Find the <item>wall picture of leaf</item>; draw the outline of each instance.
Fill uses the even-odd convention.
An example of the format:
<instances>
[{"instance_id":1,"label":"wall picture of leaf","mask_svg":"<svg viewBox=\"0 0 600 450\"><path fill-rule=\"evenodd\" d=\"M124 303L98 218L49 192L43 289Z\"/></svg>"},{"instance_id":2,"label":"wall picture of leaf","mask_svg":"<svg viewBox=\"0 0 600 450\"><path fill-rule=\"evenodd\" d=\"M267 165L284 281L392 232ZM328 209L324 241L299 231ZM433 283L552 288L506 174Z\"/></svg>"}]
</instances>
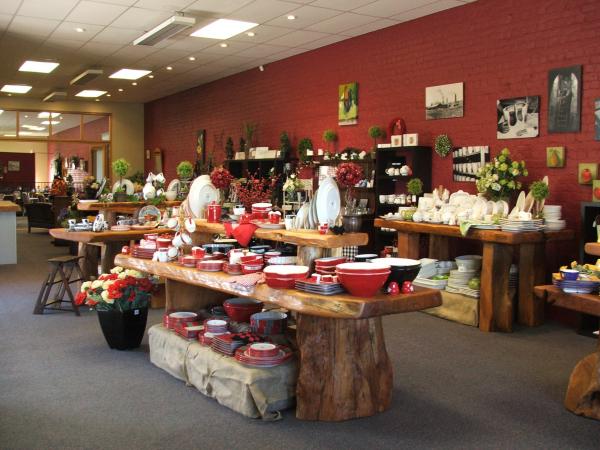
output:
<instances>
[{"instance_id":1,"label":"wall picture of leaf","mask_svg":"<svg viewBox=\"0 0 600 450\"><path fill-rule=\"evenodd\" d=\"M354 125L358 123L358 82L351 82L353 83L340 84L338 90L338 121L339 125Z\"/></svg>"},{"instance_id":2,"label":"wall picture of leaf","mask_svg":"<svg viewBox=\"0 0 600 450\"><path fill-rule=\"evenodd\" d=\"M579 163L578 170L578 180L579 184L592 185L593 181L597 179L597 173L598 163Z\"/></svg>"},{"instance_id":3,"label":"wall picture of leaf","mask_svg":"<svg viewBox=\"0 0 600 450\"><path fill-rule=\"evenodd\" d=\"M547 157L547 167L552 168L561 168L565 166L565 147L546 147Z\"/></svg>"}]
</instances>

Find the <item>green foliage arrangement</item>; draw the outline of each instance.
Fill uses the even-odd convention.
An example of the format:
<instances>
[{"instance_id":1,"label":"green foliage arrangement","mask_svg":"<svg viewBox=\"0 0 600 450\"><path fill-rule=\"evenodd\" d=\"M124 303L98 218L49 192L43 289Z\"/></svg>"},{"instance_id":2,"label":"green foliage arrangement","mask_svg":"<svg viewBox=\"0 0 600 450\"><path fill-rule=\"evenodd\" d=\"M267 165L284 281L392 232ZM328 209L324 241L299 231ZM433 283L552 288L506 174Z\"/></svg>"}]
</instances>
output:
<instances>
[{"instance_id":1,"label":"green foliage arrangement","mask_svg":"<svg viewBox=\"0 0 600 450\"><path fill-rule=\"evenodd\" d=\"M291 143L288 135L286 131L283 131L280 136L280 156L283 160L284 159L291 153L292 149Z\"/></svg>"},{"instance_id":2,"label":"green foliage arrangement","mask_svg":"<svg viewBox=\"0 0 600 450\"><path fill-rule=\"evenodd\" d=\"M323 141L327 143L327 153L331 155L331 144L337 140L337 135L335 131L330 129L324 131L323 136Z\"/></svg>"},{"instance_id":3,"label":"green foliage arrangement","mask_svg":"<svg viewBox=\"0 0 600 450\"><path fill-rule=\"evenodd\" d=\"M435 144L434 148L437 154L442 157L446 157L452 150L452 143L450 139L445 133L436 137Z\"/></svg>"},{"instance_id":4,"label":"green foliage arrangement","mask_svg":"<svg viewBox=\"0 0 600 450\"><path fill-rule=\"evenodd\" d=\"M530 191L535 201L534 210L534 215L539 218L543 217L543 203L549 195L549 186L543 180L539 180L533 182L530 186Z\"/></svg>"},{"instance_id":5,"label":"green foliage arrangement","mask_svg":"<svg viewBox=\"0 0 600 450\"><path fill-rule=\"evenodd\" d=\"M421 179L417 178L413 178L407 182L407 191L412 195L420 195L423 191L423 183Z\"/></svg>"},{"instance_id":6,"label":"green foliage arrangement","mask_svg":"<svg viewBox=\"0 0 600 450\"><path fill-rule=\"evenodd\" d=\"M179 163L176 168L176 172L180 180L189 180L193 175L194 167L192 163L190 161L184 160Z\"/></svg>"},{"instance_id":7,"label":"green foliage arrangement","mask_svg":"<svg viewBox=\"0 0 600 450\"><path fill-rule=\"evenodd\" d=\"M122 180L124 176L125 177L131 166L129 162L123 158L115 160L112 164L112 169L115 174L119 176L119 187L117 192L124 192L125 190Z\"/></svg>"},{"instance_id":8,"label":"green foliage arrangement","mask_svg":"<svg viewBox=\"0 0 600 450\"><path fill-rule=\"evenodd\" d=\"M508 199L514 192L521 189L522 184L518 179L519 176L528 176L528 172L524 161L512 161L509 150L505 147L499 155L480 169L476 183L477 188L479 193L484 193L489 199L494 200Z\"/></svg>"},{"instance_id":9,"label":"green foliage arrangement","mask_svg":"<svg viewBox=\"0 0 600 450\"><path fill-rule=\"evenodd\" d=\"M313 145L312 141L308 138L304 138L299 141L298 146L298 152L300 159L302 163L307 164L311 161L311 156L310 158L307 154L307 150L311 150L313 149Z\"/></svg>"},{"instance_id":10,"label":"green foliage arrangement","mask_svg":"<svg viewBox=\"0 0 600 450\"><path fill-rule=\"evenodd\" d=\"M376 151L377 147L377 143L378 139L382 138L385 136L385 132L382 127L373 125L368 130L368 132L369 136L373 139L374 143L373 147L373 151Z\"/></svg>"}]
</instances>

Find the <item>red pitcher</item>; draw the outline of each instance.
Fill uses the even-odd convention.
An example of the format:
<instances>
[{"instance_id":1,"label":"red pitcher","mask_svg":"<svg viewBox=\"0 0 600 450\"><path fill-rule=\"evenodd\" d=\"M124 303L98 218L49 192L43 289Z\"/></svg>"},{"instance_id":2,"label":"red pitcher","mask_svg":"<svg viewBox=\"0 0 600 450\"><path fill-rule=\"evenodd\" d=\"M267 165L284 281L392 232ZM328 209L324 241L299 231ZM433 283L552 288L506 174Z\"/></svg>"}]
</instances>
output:
<instances>
[{"instance_id":1,"label":"red pitcher","mask_svg":"<svg viewBox=\"0 0 600 450\"><path fill-rule=\"evenodd\" d=\"M222 209L221 205L213 201L213 202L208 205L207 208L207 222L212 223L219 223L221 218Z\"/></svg>"}]
</instances>

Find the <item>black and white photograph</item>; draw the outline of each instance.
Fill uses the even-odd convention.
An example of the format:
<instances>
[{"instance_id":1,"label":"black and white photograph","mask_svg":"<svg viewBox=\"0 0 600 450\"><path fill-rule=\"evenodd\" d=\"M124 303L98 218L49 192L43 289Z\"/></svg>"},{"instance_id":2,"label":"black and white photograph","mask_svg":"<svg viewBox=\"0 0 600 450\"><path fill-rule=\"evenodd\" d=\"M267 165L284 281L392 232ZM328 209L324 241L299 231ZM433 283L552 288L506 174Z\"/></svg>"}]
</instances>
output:
<instances>
[{"instance_id":1,"label":"black and white photograph","mask_svg":"<svg viewBox=\"0 0 600 450\"><path fill-rule=\"evenodd\" d=\"M600 99L596 99L594 105L595 128L595 140L600 140Z\"/></svg>"},{"instance_id":2,"label":"black and white photograph","mask_svg":"<svg viewBox=\"0 0 600 450\"><path fill-rule=\"evenodd\" d=\"M581 112L582 76L582 65L549 70L548 93L548 133L576 132L580 130Z\"/></svg>"},{"instance_id":3,"label":"black and white photograph","mask_svg":"<svg viewBox=\"0 0 600 450\"><path fill-rule=\"evenodd\" d=\"M504 139L531 138L539 136L539 110L540 96L528 96L515 98L497 100L497 139Z\"/></svg>"},{"instance_id":4,"label":"black and white photograph","mask_svg":"<svg viewBox=\"0 0 600 450\"><path fill-rule=\"evenodd\" d=\"M426 99L426 120L445 119L450 118L463 117L464 113L464 87L462 82L430 87L427 87L425 95Z\"/></svg>"}]
</instances>

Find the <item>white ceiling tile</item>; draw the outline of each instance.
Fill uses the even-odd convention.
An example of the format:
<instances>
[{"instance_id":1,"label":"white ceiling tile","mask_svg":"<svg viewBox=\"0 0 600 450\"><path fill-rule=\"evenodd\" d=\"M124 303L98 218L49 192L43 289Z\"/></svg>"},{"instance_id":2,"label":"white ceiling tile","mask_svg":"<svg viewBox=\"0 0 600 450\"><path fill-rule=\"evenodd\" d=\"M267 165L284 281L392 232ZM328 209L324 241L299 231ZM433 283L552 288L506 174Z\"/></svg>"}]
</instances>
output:
<instances>
[{"instance_id":1,"label":"white ceiling tile","mask_svg":"<svg viewBox=\"0 0 600 450\"><path fill-rule=\"evenodd\" d=\"M421 17L439 12L448 9L464 5L462 2L454 0L443 0L413 9L397 15L392 16L391 18L398 21L403 22L415 19Z\"/></svg>"},{"instance_id":2,"label":"white ceiling tile","mask_svg":"<svg viewBox=\"0 0 600 450\"><path fill-rule=\"evenodd\" d=\"M112 54L119 50L123 46L118 44L103 43L95 42L87 42L84 46L80 48L79 52L96 56L107 56Z\"/></svg>"},{"instance_id":3,"label":"white ceiling tile","mask_svg":"<svg viewBox=\"0 0 600 450\"><path fill-rule=\"evenodd\" d=\"M368 15L379 17L388 18L392 16L433 2L430 0L378 0L362 7L354 9L353 12Z\"/></svg>"},{"instance_id":4,"label":"white ceiling tile","mask_svg":"<svg viewBox=\"0 0 600 450\"><path fill-rule=\"evenodd\" d=\"M282 52L273 55L269 57L266 58L270 60L271 61L275 61L280 60L303 53L307 52L309 50L302 48L298 47L296 48L291 48Z\"/></svg>"},{"instance_id":5,"label":"white ceiling tile","mask_svg":"<svg viewBox=\"0 0 600 450\"><path fill-rule=\"evenodd\" d=\"M158 65L163 65L165 66L170 64L185 57L189 56L189 52L184 50L166 49L161 49L147 56L138 62L140 64L148 65L148 67L155 67Z\"/></svg>"},{"instance_id":6,"label":"white ceiling tile","mask_svg":"<svg viewBox=\"0 0 600 450\"><path fill-rule=\"evenodd\" d=\"M255 0L255 1L228 15L229 18L258 23L264 23L298 8L297 4L276 0Z\"/></svg>"},{"instance_id":7,"label":"white ceiling tile","mask_svg":"<svg viewBox=\"0 0 600 450\"><path fill-rule=\"evenodd\" d=\"M75 50L81 48L84 44L84 42L76 40L64 39L53 39L47 41L44 45L44 52L47 49L68 49Z\"/></svg>"},{"instance_id":8,"label":"white ceiling tile","mask_svg":"<svg viewBox=\"0 0 600 450\"><path fill-rule=\"evenodd\" d=\"M349 11L354 9L374 2L376 0L317 0L310 4L313 6L324 7L338 10Z\"/></svg>"},{"instance_id":9,"label":"white ceiling tile","mask_svg":"<svg viewBox=\"0 0 600 450\"><path fill-rule=\"evenodd\" d=\"M108 25L124 12L128 8L125 6L82 0L67 17L67 21L103 25Z\"/></svg>"},{"instance_id":10,"label":"white ceiling tile","mask_svg":"<svg viewBox=\"0 0 600 450\"><path fill-rule=\"evenodd\" d=\"M253 44L249 44L241 42L233 41L228 41L228 47L224 48L220 47L218 43L210 47L208 47L202 50L201 53L209 53L221 55L230 55L238 53L247 49L253 46Z\"/></svg>"},{"instance_id":11,"label":"white ceiling tile","mask_svg":"<svg viewBox=\"0 0 600 450\"><path fill-rule=\"evenodd\" d=\"M6 14L0 14L0 30L3 30L7 28L9 24L13 17L12 15Z\"/></svg>"},{"instance_id":12,"label":"white ceiling tile","mask_svg":"<svg viewBox=\"0 0 600 450\"><path fill-rule=\"evenodd\" d=\"M283 51L289 48L288 47L271 45L267 44L260 44L242 51L239 55L243 56L248 57L260 58L272 55Z\"/></svg>"},{"instance_id":13,"label":"white ceiling tile","mask_svg":"<svg viewBox=\"0 0 600 450\"><path fill-rule=\"evenodd\" d=\"M93 37L104 28L104 26L87 24L83 25L81 23L69 22L61 22L59 26L57 27L49 38L50 43L51 42L56 39L66 39L75 41L86 42ZM80 33L75 30L78 27L84 28L84 32Z\"/></svg>"},{"instance_id":14,"label":"white ceiling tile","mask_svg":"<svg viewBox=\"0 0 600 450\"><path fill-rule=\"evenodd\" d=\"M152 29L172 16L172 12L152 10L133 7L129 9L112 22L110 26L135 29L135 30L148 31Z\"/></svg>"},{"instance_id":15,"label":"white ceiling tile","mask_svg":"<svg viewBox=\"0 0 600 450\"><path fill-rule=\"evenodd\" d=\"M151 9L171 12L180 11L194 3L194 0L139 0L135 3L135 7Z\"/></svg>"},{"instance_id":16,"label":"white ceiling tile","mask_svg":"<svg viewBox=\"0 0 600 450\"><path fill-rule=\"evenodd\" d=\"M125 64L129 68L147 69L144 67L135 63L140 60L159 50L149 46L137 46L129 45L120 49L116 52L110 55L110 62L113 63Z\"/></svg>"},{"instance_id":17,"label":"white ceiling tile","mask_svg":"<svg viewBox=\"0 0 600 450\"><path fill-rule=\"evenodd\" d=\"M307 27L308 30L331 33L337 33L373 22L374 18L373 17L347 12L320 22L309 27Z\"/></svg>"},{"instance_id":18,"label":"white ceiling tile","mask_svg":"<svg viewBox=\"0 0 600 450\"><path fill-rule=\"evenodd\" d=\"M132 29L120 28L111 26L105 28L92 39L92 42L101 43L128 45L132 43L134 39L135 39L144 33L137 30Z\"/></svg>"},{"instance_id":19,"label":"white ceiling tile","mask_svg":"<svg viewBox=\"0 0 600 450\"><path fill-rule=\"evenodd\" d=\"M250 37L243 33L233 37L230 40L240 41L250 43L261 43L266 42L277 37L279 37L294 31L294 30L290 28L276 27L265 25L260 25L251 30L255 35L254 37Z\"/></svg>"},{"instance_id":20,"label":"white ceiling tile","mask_svg":"<svg viewBox=\"0 0 600 450\"><path fill-rule=\"evenodd\" d=\"M308 27L323 20L339 15L340 11L322 8L316 8L312 6L303 6L290 12L293 15L297 18L294 20L288 20L286 15L279 16L265 24L269 25L278 26L299 29L303 29Z\"/></svg>"},{"instance_id":21,"label":"white ceiling tile","mask_svg":"<svg viewBox=\"0 0 600 450\"><path fill-rule=\"evenodd\" d=\"M290 47L299 47L305 44L318 39L328 36L329 34L312 31L299 30L269 41L268 43L274 45L280 45Z\"/></svg>"},{"instance_id":22,"label":"white ceiling tile","mask_svg":"<svg viewBox=\"0 0 600 450\"><path fill-rule=\"evenodd\" d=\"M214 67L219 67L228 68L235 67L247 64L255 60L255 58L246 57L238 55L230 55L226 57L218 60L211 64Z\"/></svg>"},{"instance_id":23,"label":"white ceiling tile","mask_svg":"<svg viewBox=\"0 0 600 450\"><path fill-rule=\"evenodd\" d=\"M197 12L207 12L221 14L229 14L252 2L252 0L197 0L186 8L186 11Z\"/></svg>"},{"instance_id":24,"label":"white ceiling tile","mask_svg":"<svg viewBox=\"0 0 600 450\"><path fill-rule=\"evenodd\" d=\"M19 16L15 16L8 29L9 32L23 36L33 36L46 37L50 35L60 22L56 20L52 20L39 18L34 18Z\"/></svg>"},{"instance_id":25,"label":"white ceiling tile","mask_svg":"<svg viewBox=\"0 0 600 450\"><path fill-rule=\"evenodd\" d=\"M137 0L95 0L102 3L104 3L116 5L131 6L136 3Z\"/></svg>"},{"instance_id":26,"label":"white ceiling tile","mask_svg":"<svg viewBox=\"0 0 600 450\"><path fill-rule=\"evenodd\" d=\"M62 20L74 7L78 2L78 0L54 0L50 1L46 0L24 0L17 13L18 15L32 17Z\"/></svg>"},{"instance_id":27,"label":"white ceiling tile","mask_svg":"<svg viewBox=\"0 0 600 450\"><path fill-rule=\"evenodd\" d=\"M17 10L20 4L21 4L21 0L2 0L0 3L0 14L14 14Z\"/></svg>"},{"instance_id":28,"label":"white ceiling tile","mask_svg":"<svg viewBox=\"0 0 600 450\"><path fill-rule=\"evenodd\" d=\"M301 47L308 49L314 49L326 46L347 39L347 36L335 35L331 35L321 38L303 45Z\"/></svg>"},{"instance_id":29,"label":"white ceiling tile","mask_svg":"<svg viewBox=\"0 0 600 450\"><path fill-rule=\"evenodd\" d=\"M181 50L186 50L190 52L195 52L214 45L216 41L212 39L209 39L193 37L182 35L184 36L178 36L177 39L171 41L171 44L166 48L170 49Z\"/></svg>"},{"instance_id":30,"label":"white ceiling tile","mask_svg":"<svg viewBox=\"0 0 600 450\"><path fill-rule=\"evenodd\" d=\"M373 22L350 29L339 33L345 36L356 36L368 33L395 25L396 25L400 22L396 21L387 19L378 19Z\"/></svg>"}]
</instances>

